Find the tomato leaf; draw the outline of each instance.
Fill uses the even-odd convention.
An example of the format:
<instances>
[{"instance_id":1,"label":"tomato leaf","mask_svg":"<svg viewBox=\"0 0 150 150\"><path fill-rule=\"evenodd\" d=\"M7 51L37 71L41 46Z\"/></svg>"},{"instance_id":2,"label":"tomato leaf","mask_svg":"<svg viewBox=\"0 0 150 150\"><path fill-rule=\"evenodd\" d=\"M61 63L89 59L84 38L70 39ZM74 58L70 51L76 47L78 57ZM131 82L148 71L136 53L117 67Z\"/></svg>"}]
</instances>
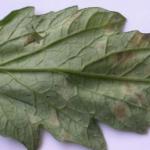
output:
<instances>
[{"instance_id":1,"label":"tomato leaf","mask_svg":"<svg viewBox=\"0 0 150 150\"><path fill-rule=\"evenodd\" d=\"M76 6L56 12L52 12L41 15L35 15L33 7L29 7L14 11L0 21L0 132L2 135L9 136L18 140L24 144L30 150L36 150L39 144L40 129L47 129L57 140L71 142L83 145L94 150L107 150L106 143L103 134L98 125L98 121L106 123L117 129L145 133L150 124L150 56L150 38L149 34L144 34L137 31L133 31L124 33L122 29L125 22L125 18L121 14L100 8L88 8L79 10Z\"/></svg>"}]
</instances>

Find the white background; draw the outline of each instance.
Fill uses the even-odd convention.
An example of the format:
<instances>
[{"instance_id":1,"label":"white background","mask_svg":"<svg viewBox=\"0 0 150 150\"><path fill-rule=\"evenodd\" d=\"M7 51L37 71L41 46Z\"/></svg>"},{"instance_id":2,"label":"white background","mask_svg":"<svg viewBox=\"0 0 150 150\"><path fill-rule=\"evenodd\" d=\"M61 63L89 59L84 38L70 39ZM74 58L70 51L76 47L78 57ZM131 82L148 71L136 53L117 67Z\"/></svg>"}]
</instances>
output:
<instances>
[{"instance_id":1,"label":"white background","mask_svg":"<svg viewBox=\"0 0 150 150\"><path fill-rule=\"evenodd\" d=\"M25 6L34 6L36 9L36 13L39 14L48 12L54 10L59 10L65 8L69 6L77 5L81 8L94 6L98 7L102 7L110 10L117 11L121 13L126 17L128 21L127 22L124 30L126 31L133 30L139 30L142 32L150 32L150 0L4 0L0 0L0 18L2 18L8 14L11 11L15 9L21 8ZM145 135L139 135L134 133L130 133L118 131L111 128L105 125L101 125L105 137L108 144L108 150L150 150L150 131ZM55 140L50 134L45 131L42 134L42 142L41 146L38 150L88 150L78 145L61 143ZM9 138L5 138L1 136L0 137L0 150L26 150L26 148L15 140Z\"/></svg>"}]
</instances>

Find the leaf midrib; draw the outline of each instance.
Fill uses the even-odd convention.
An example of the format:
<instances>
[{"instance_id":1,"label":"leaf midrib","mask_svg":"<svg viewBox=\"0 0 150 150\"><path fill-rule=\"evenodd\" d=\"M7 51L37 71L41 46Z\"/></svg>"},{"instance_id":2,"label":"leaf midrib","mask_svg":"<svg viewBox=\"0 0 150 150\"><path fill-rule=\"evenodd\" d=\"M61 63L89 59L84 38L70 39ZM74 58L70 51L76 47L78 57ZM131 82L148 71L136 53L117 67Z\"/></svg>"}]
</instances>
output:
<instances>
[{"instance_id":1,"label":"leaf midrib","mask_svg":"<svg viewBox=\"0 0 150 150\"><path fill-rule=\"evenodd\" d=\"M150 79L141 78L133 77L123 77L111 75L107 75L95 73L83 72L79 70L68 69L54 68L36 68L38 67L33 68L29 67L31 68L23 68L15 67L17 68L11 67L13 68L5 67L0 67L0 73L7 73L5 72L14 73L46 73L44 72L50 73L65 74L74 75L78 77L82 77L91 79L108 80L120 81L129 82L142 82L146 84L150 84Z\"/></svg>"}]
</instances>

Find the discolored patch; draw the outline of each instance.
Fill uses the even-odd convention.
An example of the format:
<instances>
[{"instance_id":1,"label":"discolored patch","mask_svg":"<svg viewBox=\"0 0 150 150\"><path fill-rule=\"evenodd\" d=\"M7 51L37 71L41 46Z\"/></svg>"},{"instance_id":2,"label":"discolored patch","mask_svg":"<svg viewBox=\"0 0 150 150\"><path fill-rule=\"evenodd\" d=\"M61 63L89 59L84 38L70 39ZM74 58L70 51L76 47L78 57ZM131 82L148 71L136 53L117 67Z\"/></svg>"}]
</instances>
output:
<instances>
[{"instance_id":1,"label":"discolored patch","mask_svg":"<svg viewBox=\"0 0 150 150\"><path fill-rule=\"evenodd\" d=\"M33 35L29 35L26 40L24 44L24 46L31 44L33 42L35 42L35 39Z\"/></svg>"},{"instance_id":2,"label":"discolored patch","mask_svg":"<svg viewBox=\"0 0 150 150\"><path fill-rule=\"evenodd\" d=\"M118 102L114 105L113 110L113 112L115 116L118 120L124 120L128 115L128 106L122 102Z\"/></svg>"},{"instance_id":3,"label":"discolored patch","mask_svg":"<svg viewBox=\"0 0 150 150\"><path fill-rule=\"evenodd\" d=\"M59 134L61 141L65 142L68 141L73 141L73 139L72 135L68 132L66 130L62 129L60 132L60 136Z\"/></svg>"},{"instance_id":4,"label":"discolored patch","mask_svg":"<svg viewBox=\"0 0 150 150\"><path fill-rule=\"evenodd\" d=\"M50 113L48 119L48 124L52 127L60 127L60 122L58 116L58 115L55 109L50 108Z\"/></svg>"},{"instance_id":5,"label":"discolored patch","mask_svg":"<svg viewBox=\"0 0 150 150\"><path fill-rule=\"evenodd\" d=\"M116 55L116 59L118 63L123 63L128 61L134 57L134 53L132 52L124 52L122 53L123 52L119 53Z\"/></svg>"},{"instance_id":6,"label":"discolored patch","mask_svg":"<svg viewBox=\"0 0 150 150\"><path fill-rule=\"evenodd\" d=\"M135 93L137 103L140 105L143 105L145 103L145 99L144 95L139 93Z\"/></svg>"},{"instance_id":7,"label":"discolored patch","mask_svg":"<svg viewBox=\"0 0 150 150\"><path fill-rule=\"evenodd\" d=\"M144 33L142 38L145 40L150 40L150 33L146 33L145 35Z\"/></svg>"},{"instance_id":8,"label":"discolored patch","mask_svg":"<svg viewBox=\"0 0 150 150\"><path fill-rule=\"evenodd\" d=\"M127 82L125 84L127 94L129 91L130 93L132 89L130 84Z\"/></svg>"},{"instance_id":9,"label":"discolored patch","mask_svg":"<svg viewBox=\"0 0 150 150\"><path fill-rule=\"evenodd\" d=\"M130 44L131 44L136 47L141 44L141 41L143 37L143 34L139 32L136 32L134 36L133 35L131 42L130 40Z\"/></svg>"},{"instance_id":10,"label":"discolored patch","mask_svg":"<svg viewBox=\"0 0 150 150\"><path fill-rule=\"evenodd\" d=\"M26 42L25 40L24 46L26 46L34 42L35 42L39 43L42 38L39 34L35 32L36 33L33 33L28 36L27 37Z\"/></svg>"},{"instance_id":11,"label":"discolored patch","mask_svg":"<svg viewBox=\"0 0 150 150\"><path fill-rule=\"evenodd\" d=\"M134 84L127 82L126 82L122 88L122 93L123 91L124 95L133 95L138 91L139 91L138 87Z\"/></svg>"}]
</instances>

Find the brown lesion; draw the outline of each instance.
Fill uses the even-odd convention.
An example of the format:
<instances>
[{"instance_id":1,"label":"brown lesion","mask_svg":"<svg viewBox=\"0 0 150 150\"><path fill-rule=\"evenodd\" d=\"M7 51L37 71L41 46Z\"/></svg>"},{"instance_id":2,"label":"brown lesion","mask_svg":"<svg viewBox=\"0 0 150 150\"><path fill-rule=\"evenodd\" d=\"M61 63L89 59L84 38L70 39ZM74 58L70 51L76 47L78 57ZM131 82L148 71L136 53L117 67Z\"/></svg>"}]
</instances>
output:
<instances>
[{"instance_id":1,"label":"brown lesion","mask_svg":"<svg viewBox=\"0 0 150 150\"><path fill-rule=\"evenodd\" d=\"M34 32L35 33L30 33L32 34L28 35L25 41L24 46L26 46L34 42L35 42L39 43L42 38L38 33Z\"/></svg>"},{"instance_id":2,"label":"brown lesion","mask_svg":"<svg viewBox=\"0 0 150 150\"><path fill-rule=\"evenodd\" d=\"M142 33L137 31L138 32L135 32L134 36L133 36L131 41L129 42L136 47L138 47L138 44L139 46L142 40L143 34Z\"/></svg>"},{"instance_id":3,"label":"brown lesion","mask_svg":"<svg viewBox=\"0 0 150 150\"><path fill-rule=\"evenodd\" d=\"M143 34L143 38L142 36L143 40L150 40L150 33L147 33Z\"/></svg>"},{"instance_id":4,"label":"brown lesion","mask_svg":"<svg viewBox=\"0 0 150 150\"><path fill-rule=\"evenodd\" d=\"M147 43L150 43L150 33L146 33L136 32L134 36L130 42L129 45L131 44L133 48L134 47L139 48L140 46L144 46L144 48L146 44L147 46Z\"/></svg>"},{"instance_id":5,"label":"brown lesion","mask_svg":"<svg viewBox=\"0 0 150 150\"><path fill-rule=\"evenodd\" d=\"M122 103L124 102L120 102L116 104L115 105L113 109L113 112L117 119L122 120L127 116L127 112L128 113L126 104Z\"/></svg>"},{"instance_id":6,"label":"brown lesion","mask_svg":"<svg viewBox=\"0 0 150 150\"><path fill-rule=\"evenodd\" d=\"M31 43L35 42L35 37L34 39L33 35L29 35L26 40L24 44L25 46L31 44Z\"/></svg>"},{"instance_id":7,"label":"brown lesion","mask_svg":"<svg viewBox=\"0 0 150 150\"><path fill-rule=\"evenodd\" d=\"M121 52L116 55L116 59L118 63L121 63L126 62L133 58L134 56L134 52L130 51L132 52Z\"/></svg>"}]
</instances>

